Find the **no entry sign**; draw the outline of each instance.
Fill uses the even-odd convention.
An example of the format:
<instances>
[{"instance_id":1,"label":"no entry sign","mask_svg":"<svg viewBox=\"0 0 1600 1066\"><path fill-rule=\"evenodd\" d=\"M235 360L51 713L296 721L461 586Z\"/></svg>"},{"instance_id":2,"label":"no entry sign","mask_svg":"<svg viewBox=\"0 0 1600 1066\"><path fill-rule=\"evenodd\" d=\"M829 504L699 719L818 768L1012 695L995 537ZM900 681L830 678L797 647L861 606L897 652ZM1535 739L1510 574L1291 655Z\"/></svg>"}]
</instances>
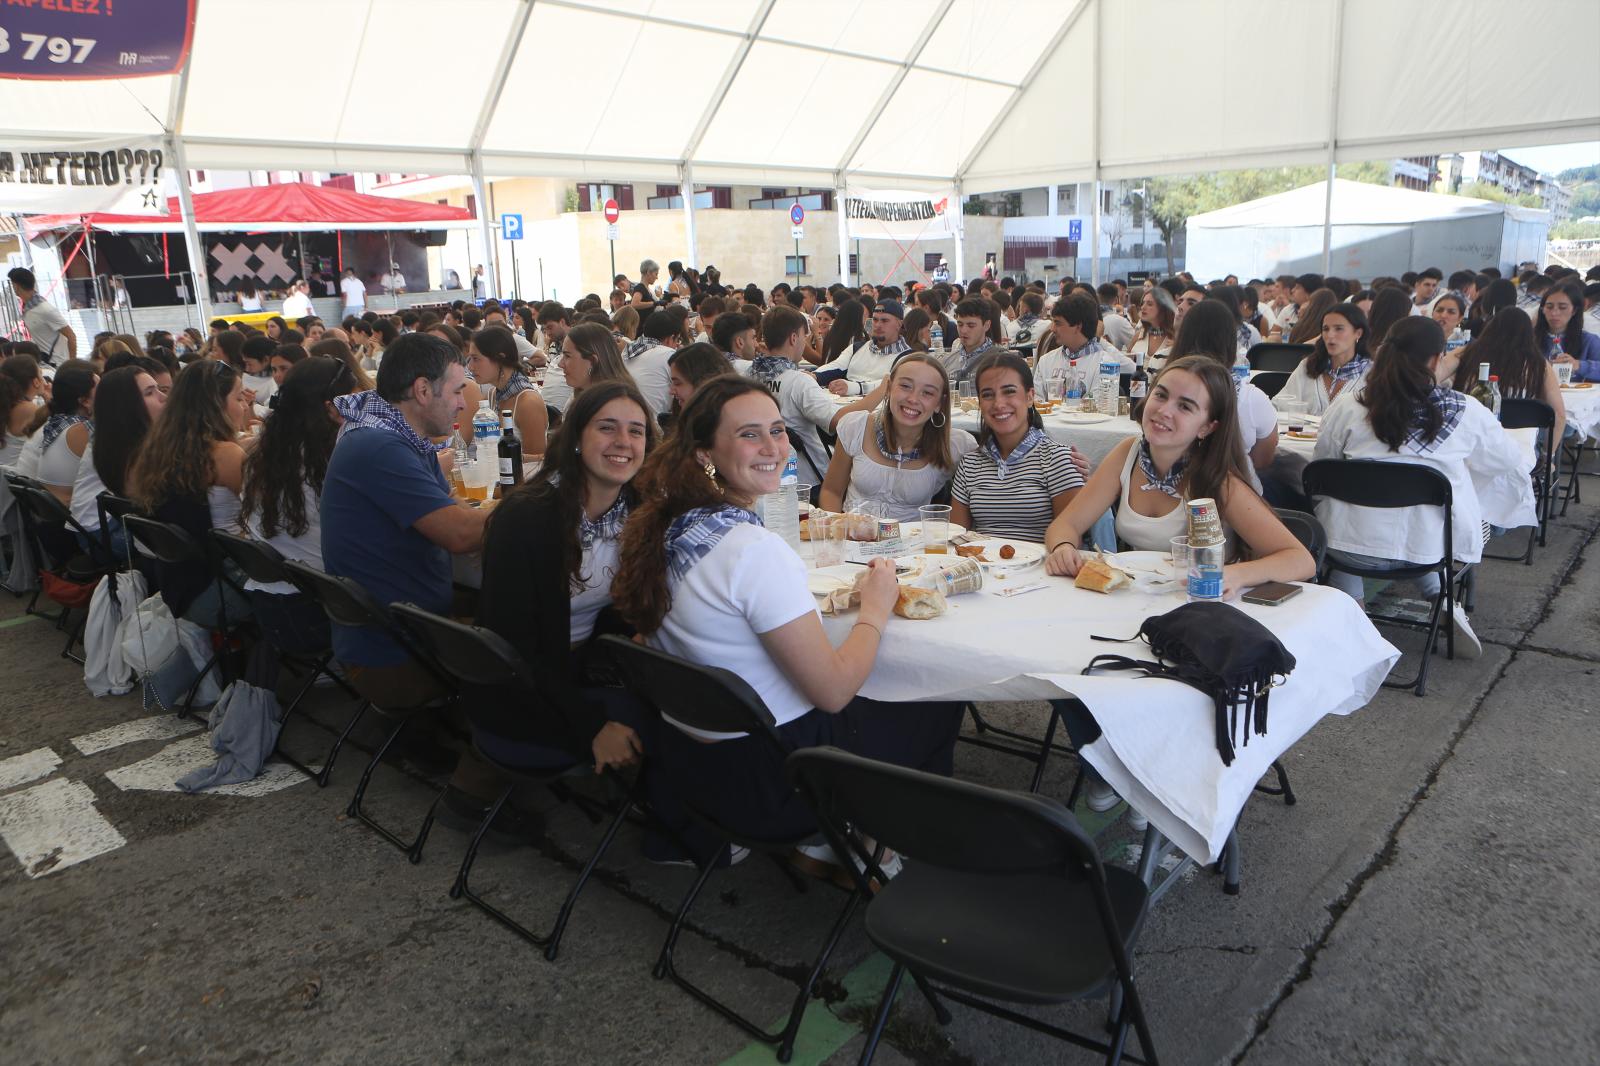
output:
<instances>
[{"instance_id":1,"label":"no entry sign","mask_svg":"<svg viewBox=\"0 0 1600 1066\"><path fill-rule=\"evenodd\" d=\"M617 223L620 217L620 209L616 199L607 199L603 208L604 217L607 222L613 224Z\"/></svg>"}]
</instances>

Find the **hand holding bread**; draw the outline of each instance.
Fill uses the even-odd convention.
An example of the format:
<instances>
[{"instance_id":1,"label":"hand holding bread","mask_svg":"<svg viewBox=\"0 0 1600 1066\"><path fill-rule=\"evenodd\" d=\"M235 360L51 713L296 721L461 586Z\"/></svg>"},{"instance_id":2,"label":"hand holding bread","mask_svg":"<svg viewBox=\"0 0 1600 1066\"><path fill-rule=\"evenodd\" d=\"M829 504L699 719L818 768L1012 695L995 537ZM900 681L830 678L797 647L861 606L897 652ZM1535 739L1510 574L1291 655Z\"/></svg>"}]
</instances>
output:
<instances>
[{"instance_id":1,"label":"hand holding bread","mask_svg":"<svg viewBox=\"0 0 1600 1066\"><path fill-rule=\"evenodd\" d=\"M1063 543L1050 552L1045 561L1046 573L1052 576L1076 577L1083 563L1082 557L1077 547L1069 543Z\"/></svg>"}]
</instances>

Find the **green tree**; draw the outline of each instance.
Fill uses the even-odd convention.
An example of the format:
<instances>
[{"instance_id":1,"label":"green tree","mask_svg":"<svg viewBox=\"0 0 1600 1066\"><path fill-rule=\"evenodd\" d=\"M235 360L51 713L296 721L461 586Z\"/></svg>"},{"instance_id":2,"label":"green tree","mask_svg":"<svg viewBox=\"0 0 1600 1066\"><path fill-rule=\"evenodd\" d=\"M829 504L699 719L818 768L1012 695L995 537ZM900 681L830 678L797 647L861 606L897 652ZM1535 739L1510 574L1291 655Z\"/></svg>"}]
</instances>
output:
<instances>
[{"instance_id":1,"label":"green tree","mask_svg":"<svg viewBox=\"0 0 1600 1066\"><path fill-rule=\"evenodd\" d=\"M1550 238L1560 240L1591 239L1600 239L1600 222L1567 221L1553 228L1550 232Z\"/></svg>"},{"instance_id":2,"label":"green tree","mask_svg":"<svg viewBox=\"0 0 1600 1066\"><path fill-rule=\"evenodd\" d=\"M1455 195L1532 208L1543 208L1543 203L1540 197L1534 194L1511 194L1498 186L1481 182L1474 182L1461 185Z\"/></svg>"}]
</instances>

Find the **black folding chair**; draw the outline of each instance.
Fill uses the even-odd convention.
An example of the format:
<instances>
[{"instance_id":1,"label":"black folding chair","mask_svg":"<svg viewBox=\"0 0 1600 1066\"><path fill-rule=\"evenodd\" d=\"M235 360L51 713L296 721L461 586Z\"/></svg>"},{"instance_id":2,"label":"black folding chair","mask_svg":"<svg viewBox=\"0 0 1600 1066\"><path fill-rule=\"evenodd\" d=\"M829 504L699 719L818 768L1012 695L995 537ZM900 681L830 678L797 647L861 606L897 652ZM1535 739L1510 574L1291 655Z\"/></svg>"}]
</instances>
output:
<instances>
[{"instance_id":1,"label":"black folding chair","mask_svg":"<svg viewBox=\"0 0 1600 1066\"><path fill-rule=\"evenodd\" d=\"M52 565L51 554L43 550L37 531L34 514L28 499L28 489L33 488L44 489L43 483L32 478L9 471L3 471L3 477L18 513L20 533L34 559L36 569ZM26 614L52 617L36 609L38 601L43 592L42 585L35 574L35 585L28 603L24 609ZM16 592L19 596L25 588Z\"/></svg>"},{"instance_id":2,"label":"black folding chair","mask_svg":"<svg viewBox=\"0 0 1600 1066\"><path fill-rule=\"evenodd\" d=\"M1535 526L1529 527L1527 547L1523 553L1514 555L1484 553L1485 558L1513 561L1521 560L1526 565L1532 565L1535 540L1542 548L1546 543L1548 523L1553 507L1555 481L1550 468L1551 450L1556 437L1554 409L1544 401L1532 398L1508 398L1503 400L1499 420L1505 429L1535 429L1535 460L1532 474L1538 520Z\"/></svg>"},{"instance_id":3,"label":"black folding chair","mask_svg":"<svg viewBox=\"0 0 1600 1066\"><path fill-rule=\"evenodd\" d=\"M332 624L376 629L395 642L417 665L435 679L453 700L458 695L448 674L423 652L359 583L350 578L329 574L300 562L285 560L282 565L291 583L321 606ZM394 724L364 769L346 812L347 816L356 818L406 855L411 864L419 863L439 804L446 790L442 788L433 800L415 837L408 842L367 814L362 804L373 774L394 742L427 704L421 702L407 707L381 707L367 699L345 730L346 736L369 707Z\"/></svg>"},{"instance_id":4,"label":"black folding chair","mask_svg":"<svg viewBox=\"0 0 1600 1066\"><path fill-rule=\"evenodd\" d=\"M71 516L69 508L39 482L29 484L12 484L12 492L23 517L24 528L30 531L40 570L40 590L62 609L54 620L58 629L68 633L60 657L81 664L85 659L71 651L81 638L87 622L89 600L102 577L116 570L115 561L108 561L98 549L99 541ZM59 530L59 544L64 545L80 533L89 550L66 555L64 549L55 552L43 534L46 529ZM52 591L45 586L46 573L71 587L69 591ZM72 624L72 613L80 608L84 614Z\"/></svg>"},{"instance_id":5,"label":"black folding chair","mask_svg":"<svg viewBox=\"0 0 1600 1066\"><path fill-rule=\"evenodd\" d=\"M1128 1061L1155 1064L1157 1059L1134 980L1131 955L1149 904L1149 890L1132 872L1102 865L1096 846L1067 808L1046 797L1000 790L870 760L829 747L798 750L786 761L789 777L816 812L823 831L837 851L854 854L870 871L876 861L859 840L863 836L907 859L904 870L878 892L866 909L865 926L870 941L894 963L860 1062L871 1063L904 974L919 978L944 1024L937 1001L943 997L1105 1055L1108 1064L1121 1062L1130 1025L1137 1033L1145 1058L1126 1055ZM1001 1006L1006 1003L1035 1007L1098 998L1116 989L1122 997L1113 1010L1111 1043L1105 1043ZM869 889L865 874L858 874L858 893Z\"/></svg>"},{"instance_id":6,"label":"black folding chair","mask_svg":"<svg viewBox=\"0 0 1600 1066\"><path fill-rule=\"evenodd\" d=\"M1295 344L1275 342L1261 342L1254 345L1248 350L1247 355L1252 371L1273 371L1291 373L1313 350L1314 346L1309 344Z\"/></svg>"},{"instance_id":7,"label":"black folding chair","mask_svg":"<svg viewBox=\"0 0 1600 1066\"><path fill-rule=\"evenodd\" d=\"M962 733L956 737L959 742L1019 758L1033 764L1035 768L1028 791L1037 793L1042 785L1050 753L1077 756L1077 748L1056 740L1058 729L1064 732L1064 713L1072 703L1082 708L1081 702L1071 698L1049 700L1050 711L1043 738L996 726L985 719L975 703L968 702L963 709L974 725L974 736ZM1069 807L1074 806L1082 786L1083 775L1081 767L1071 787L1067 801ZM989 734L1005 739L993 740Z\"/></svg>"},{"instance_id":8,"label":"black folding chair","mask_svg":"<svg viewBox=\"0 0 1600 1066\"><path fill-rule=\"evenodd\" d=\"M1325 459L1308 463L1303 475L1304 492L1309 498L1326 497L1352 505L1388 509L1416 507L1439 507L1443 518L1442 553L1437 560L1388 569L1359 566L1327 556L1326 570L1337 570L1364 578L1391 580L1417 579L1435 573L1441 586L1426 622L1401 616L1367 614L1372 621L1422 630L1427 634L1418 675L1409 681L1384 680L1384 687L1412 688L1417 696L1424 695L1430 662L1442 628L1445 637L1447 658L1454 659L1456 585L1471 573L1471 566L1455 564L1453 537L1453 496L1450 482L1439 470L1417 463L1393 461Z\"/></svg>"},{"instance_id":9,"label":"black folding chair","mask_svg":"<svg viewBox=\"0 0 1600 1066\"><path fill-rule=\"evenodd\" d=\"M473 891L467 880L485 834L519 782L556 788L565 780L591 775L593 756L588 752L559 752L549 748L548 734L526 727L535 715L560 715L524 658L501 636L490 629L446 619L409 603L397 603L389 609L399 624L414 634L461 685L518 690L520 699L516 715L499 714L473 700L464 701L464 709L476 751L509 781L488 810L470 842L450 892L451 898L464 898L534 946L545 948L545 957L553 962L578 897L634 806L633 790L625 784L618 785L623 795L599 843L564 900L552 929L543 936L531 931ZM498 754L496 740L522 746L536 746L550 751L552 760L536 765L511 761Z\"/></svg>"},{"instance_id":10,"label":"black folding chair","mask_svg":"<svg viewBox=\"0 0 1600 1066\"><path fill-rule=\"evenodd\" d=\"M127 515L141 513L137 505L131 499L104 491L96 497L96 509L100 524L100 537L103 549L109 556L115 556L111 541L112 519L120 524ZM124 540L130 551L120 562L133 566L137 565L133 540L125 535Z\"/></svg>"},{"instance_id":11,"label":"black folding chair","mask_svg":"<svg viewBox=\"0 0 1600 1066\"><path fill-rule=\"evenodd\" d=\"M144 515L129 513L123 517L125 535L148 556L169 566L199 567L205 570L219 590L219 618L215 630L220 636L210 657L178 707L178 717L187 717L192 710L192 703L202 681L213 668L217 669L226 688L227 676L225 650L234 630L227 617L226 596L220 594L225 586L232 587L242 599L244 592L220 566L220 560L178 525L157 520Z\"/></svg>"},{"instance_id":12,"label":"black folding chair","mask_svg":"<svg viewBox=\"0 0 1600 1066\"><path fill-rule=\"evenodd\" d=\"M1249 380L1269 398L1276 396L1282 389L1291 375L1287 371L1262 371L1252 375Z\"/></svg>"},{"instance_id":13,"label":"black folding chair","mask_svg":"<svg viewBox=\"0 0 1600 1066\"><path fill-rule=\"evenodd\" d=\"M774 718L759 697L743 679L727 670L690 663L617 636L604 636L600 642L611 653L627 688L640 700L685 726L709 732L746 733L755 739L773 775L781 775L790 750L777 734ZM678 973L674 964L674 950L689 913L729 842L769 856L799 889L803 887L785 861L794 848L810 839L811 834L771 838L749 835L727 825L723 813L687 803L690 815L725 841L714 857L700 864L699 874L676 912L654 970L655 978L667 978L756 1039L777 1047L777 1060L787 1063L814 986L862 897L859 889L852 890L795 999L785 1026L777 1032L768 1032Z\"/></svg>"},{"instance_id":14,"label":"black folding chair","mask_svg":"<svg viewBox=\"0 0 1600 1066\"><path fill-rule=\"evenodd\" d=\"M319 787L325 787L342 746L362 714L360 710L350 719L323 760L321 770L314 770L282 751L282 728L320 677L328 676L354 700L365 702L330 666L333 656L331 644L320 647L306 647L299 635L280 632L264 617L257 617L263 633L274 645L285 662L306 673L306 678L279 718L280 726L276 755L317 783ZM220 555L230 561L249 579L263 584L292 583L283 558L272 546L254 538L214 528L210 535Z\"/></svg>"}]
</instances>

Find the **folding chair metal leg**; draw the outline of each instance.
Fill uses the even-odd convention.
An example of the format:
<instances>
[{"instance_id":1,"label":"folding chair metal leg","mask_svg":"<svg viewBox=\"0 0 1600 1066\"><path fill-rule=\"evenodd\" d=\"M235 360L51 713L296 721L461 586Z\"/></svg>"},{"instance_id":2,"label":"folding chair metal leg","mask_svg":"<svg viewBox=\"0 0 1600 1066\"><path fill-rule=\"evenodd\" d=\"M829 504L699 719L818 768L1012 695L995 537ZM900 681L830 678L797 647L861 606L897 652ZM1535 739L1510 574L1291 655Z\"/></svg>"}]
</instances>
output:
<instances>
[{"instance_id":1,"label":"folding chair metal leg","mask_svg":"<svg viewBox=\"0 0 1600 1066\"><path fill-rule=\"evenodd\" d=\"M413 841L407 842L369 816L362 808L362 802L373 774L390 747L409 723L409 717L401 720L385 739L374 754L364 771L347 810L347 816L356 818L379 834L384 839L405 853L412 864L419 863L425 843L431 829L437 806L444 794L442 789L430 806L418 833Z\"/></svg>"},{"instance_id":2,"label":"folding chair metal leg","mask_svg":"<svg viewBox=\"0 0 1600 1066\"><path fill-rule=\"evenodd\" d=\"M275 755L316 782L319 788L326 787L335 761L344 743L365 713L371 706L370 702L362 701L355 714L351 717L325 757L320 771L314 771L282 749L282 728L280 727L278 745L275 749Z\"/></svg>"},{"instance_id":3,"label":"folding chair metal leg","mask_svg":"<svg viewBox=\"0 0 1600 1066\"><path fill-rule=\"evenodd\" d=\"M1240 872L1241 868L1240 847L1237 826L1234 827L1226 841L1218 863L1224 879L1223 889L1226 894L1238 895L1240 891Z\"/></svg>"},{"instance_id":4,"label":"folding chair metal leg","mask_svg":"<svg viewBox=\"0 0 1600 1066\"><path fill-rule=\"evenodd\" d=\"M878 1011L859 1060L859 1066L867 1066L871 1063L885 1027L905 971L903 965L896 963L893 968L882 998Z\"/></svg>"},{"instance_id":5,"label":"folding chair metal leg","mask_svg":"<svg viewBox=\"0 0 1600 1066\"><path fill-rule=\"evenodd\" d=\"M1254 791L1269 795L1280 795L1284 797L1284 804L1291 807L1297 803L1297 798L1292 790L1286 770L1281 761L1274 760L1270 768L1275 771L1278 783L1275 787L1258 783L1254 787Z\"/></svg>"},{"instance_id":6,"label":"folding chair metal leg","mask_svg":"<svg viewBox=\"0 0 1600 1066\"><path fill-rule=\"evenodd\" d=\"M78 623L71 627L67 640L61 653L61 657L81 665L85 665L85 657L73 654L72 649L81 639L86 628L87 620L87 614Z\"/></svg>"}]
</instances>

